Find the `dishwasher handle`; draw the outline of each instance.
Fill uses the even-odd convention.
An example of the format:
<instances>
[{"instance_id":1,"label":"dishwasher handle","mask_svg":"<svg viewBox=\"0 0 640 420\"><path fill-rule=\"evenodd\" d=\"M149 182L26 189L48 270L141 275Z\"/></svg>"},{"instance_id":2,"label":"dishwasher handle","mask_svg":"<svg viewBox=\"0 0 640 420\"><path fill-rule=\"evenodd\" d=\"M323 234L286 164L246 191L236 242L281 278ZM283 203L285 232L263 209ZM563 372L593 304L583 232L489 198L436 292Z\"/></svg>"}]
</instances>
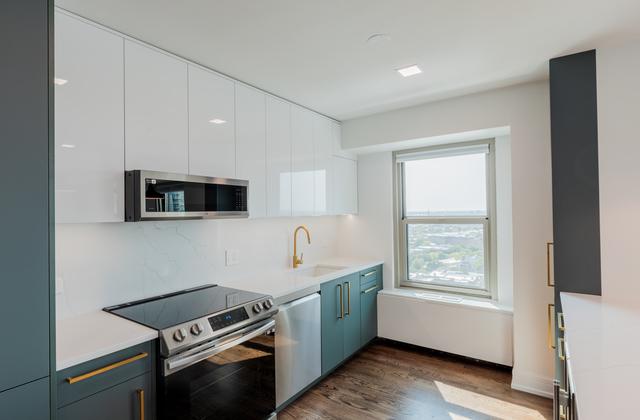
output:
<instances>
[{"instance_id":1,"label":"dishwasher handle","mask_svg":"<svg viewBox=\"0 0 640 420\"><path fill-rule=\"evenodd\" d=\"M318 299L320 298L320 294L319 292L315 292L311 294L303 297L278 306L279 311L282 312L294 307L297 306L304 304L312 300Z\"/></svg>"}]
</instances>

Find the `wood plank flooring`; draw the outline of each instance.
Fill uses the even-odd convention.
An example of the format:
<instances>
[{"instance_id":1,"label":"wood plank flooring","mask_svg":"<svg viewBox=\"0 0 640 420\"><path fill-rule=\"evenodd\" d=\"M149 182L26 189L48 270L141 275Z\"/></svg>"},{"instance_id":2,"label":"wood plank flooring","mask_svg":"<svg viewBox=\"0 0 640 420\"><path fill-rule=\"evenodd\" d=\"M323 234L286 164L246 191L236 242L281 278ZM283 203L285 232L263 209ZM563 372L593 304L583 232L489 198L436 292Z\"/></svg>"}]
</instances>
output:
<instances>
[{"instance_id":1,"label":"wood plank flooring","mask_svg":"<svg viewBox=\"0 0 640 420\"><path fill-rule=\"evenodd\" d=\"M454 420L467 419L495 419L540 420L552 418L552 404L551 400L510 389L511 374L508 370L480 364L443 354L439 354L383 341L378 341L369 346L277 415L279 420L304 419L442 419Z\"/></svg>"}]
</instances>

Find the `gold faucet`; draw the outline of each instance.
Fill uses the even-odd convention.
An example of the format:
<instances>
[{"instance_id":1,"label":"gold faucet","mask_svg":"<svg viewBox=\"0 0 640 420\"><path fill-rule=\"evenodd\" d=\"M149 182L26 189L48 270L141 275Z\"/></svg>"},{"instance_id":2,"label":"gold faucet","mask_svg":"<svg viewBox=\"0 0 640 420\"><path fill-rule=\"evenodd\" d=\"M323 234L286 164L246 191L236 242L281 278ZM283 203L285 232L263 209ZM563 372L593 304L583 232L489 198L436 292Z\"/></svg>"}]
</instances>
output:
<instances>
[{"instance_id":1,"label":"gold faucet","mask_svg":"<svg viewBox=\"0 0 640 420\"><path fill-rule=\"evenodd\" d=\"M309 245L311 243L309 230L305 227L305 226L301 225L295 229L294 234L294 247L293 264L293 268L297 268L300 264L303 264L303 254L302 252L300 256L298 259L297 252L297 234L299 230L303 230L306 234L308 243Z\"/></svg>"}]
</instances>

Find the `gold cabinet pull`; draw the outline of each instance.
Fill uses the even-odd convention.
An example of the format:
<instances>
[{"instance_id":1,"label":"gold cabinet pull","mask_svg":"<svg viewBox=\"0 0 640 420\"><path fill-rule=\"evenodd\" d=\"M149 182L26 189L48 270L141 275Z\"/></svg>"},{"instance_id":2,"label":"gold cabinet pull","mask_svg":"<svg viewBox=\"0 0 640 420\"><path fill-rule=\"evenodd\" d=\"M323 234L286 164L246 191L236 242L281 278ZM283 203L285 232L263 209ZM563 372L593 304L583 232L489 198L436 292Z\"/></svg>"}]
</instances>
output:
<instances>
[{"instance_id":1,"label":"gold cabinet pull","mask_svg":"<svg viewBox=\"0 0 640 420\"><path fill-rule=\"evenodd\" d=\"M566 420L567 418L566 412L565 408L563 404L560 404L559 407L559 418L562 420Z\"/></svg>"},{"instance_id":2,"label":"gold cabinet pull","mask_svg":"<svg viewBox=\"0 0 640 420\"><path fill-rule=\"evenodd\" d=\"M147 357L148 353L144 352L137 355L103 367L87 373L78 376L66 378L66 380L69 384L73 384L90 378L104 373Z\"/></svg>"},{"instance_id":3,"label":"gold cabinet pull","mask_svg":"<svg viewBox=\"0 0 640 420\"><path fill-rule=\"evenodd\" d=\"M344 283L347 287L347 310L346 315L350 315L351 314L350 301L350 282L346 282Z\"/></svg>"},{"instance_id":4,"label":"gold cabinet pull","mask_svg":"<svg viewBox=\"0 0 640 420\"><path fill-rule=\"evenodd\" d=\"M566 357L564 349L564 342L565 342L564 338L559 337L557 341L558 341L558 356L560 360L565 361L566 359Z\"/></svg>"},{"instance_id":5,"label":"gold cabinet pull","mask_svg":"<svg viewBox=\"0 0 640 420\"><path fill-rule=\"evenodd\" d=\"M561 331L565 331L565 329L564 316L562 312L558 312L557 316L558 328Z\"/></svg>"},{"instance_id":6,"label":"gold cabinet pull","mask_svg":"<svg viewBox=\"0 0 640 420\"><path fill-rule=\"evenodd\" d=\"M136 391L137 393L139 404L139 419L141 420L145 420L145 406L144 395L144 391L143 389L139 389Z\"/></svg>"},{"instance_id":7,"label":"gold cabinet pull","mask_svg":"<svg viewBox=\"0 0 640 420\"><path fill-rule=\"evenodd\" d=\"M376 273L375 269L374 271L369 272L363 275L363 277L368 277L375 274Z\"/></svg>"},{"instance_id":8,"label":"gold cabinet pull","mask_svg":"<svg viewBox=\"0 0 640 420\"><path fill-rule=\"evenodd\" d=\"M339 290L340 310L340 316L338 316L338 319L344 319L344 312L343 293L343 289L342 284L338 284Z\"/></svg>"},{"instance_id":9,"label":"gold cabinet pull","mask_svg":"<svg viewBox=\"0 0 640 420\"><path fill-rule=\"evenodd\" d=\"M552 281L552 269L551 264L552 258L551 256L552 250L554 243L552 242L547 242L546 244L547 258L547 286L551 287L555 287L555 283L553 282Z\"/></svg>"},{"instance_id":10,"label":"gold cabinet pull","mask_svg":"<svg viewBox=\"0 0 640 420\"><path fill-rule=\"evenodd\" d=\"M554 330L553 320L555 319L554 312L555 305L553 304L548 304L548 308L547 306L548 312L548 336L547 338L548 342L548 346L551 350L556 348L554 344L554 338L553 340L555 329Z\"/></svg>"},{"instance_id":11,"label":"gold cabinet pull","mask_svg":"<svg viewBox=\"0 0 640 420\"><path fill-rule=\"evenodd\" d=\"M363 291L362 294L366 294L377 289L377 286L373 286Z\"/></svg>"}]
</instances>

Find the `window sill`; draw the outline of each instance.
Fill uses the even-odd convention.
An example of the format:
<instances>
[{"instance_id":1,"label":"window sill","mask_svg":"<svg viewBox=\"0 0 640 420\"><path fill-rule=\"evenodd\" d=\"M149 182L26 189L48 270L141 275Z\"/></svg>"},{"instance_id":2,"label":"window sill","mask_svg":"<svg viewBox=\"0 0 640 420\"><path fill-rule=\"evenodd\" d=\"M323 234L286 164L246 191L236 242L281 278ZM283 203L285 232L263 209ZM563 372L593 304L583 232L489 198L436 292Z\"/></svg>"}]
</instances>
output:
<instances>
[{"instance_id":1,"label":"window sill","mask_svg":"<svg viewBox=\"0 0 640 420\"><path fill-rule=\"evenodd\" d=\"M473 298L459 295L435 292L436 291L421 290L406 288L383 289L378 294L383 295L408 298L445 305L461 307L478 310L496 312L513 315L513 308L505 305L502 305L495 301L488 299Z\"/></svg>"}]
</instances>

